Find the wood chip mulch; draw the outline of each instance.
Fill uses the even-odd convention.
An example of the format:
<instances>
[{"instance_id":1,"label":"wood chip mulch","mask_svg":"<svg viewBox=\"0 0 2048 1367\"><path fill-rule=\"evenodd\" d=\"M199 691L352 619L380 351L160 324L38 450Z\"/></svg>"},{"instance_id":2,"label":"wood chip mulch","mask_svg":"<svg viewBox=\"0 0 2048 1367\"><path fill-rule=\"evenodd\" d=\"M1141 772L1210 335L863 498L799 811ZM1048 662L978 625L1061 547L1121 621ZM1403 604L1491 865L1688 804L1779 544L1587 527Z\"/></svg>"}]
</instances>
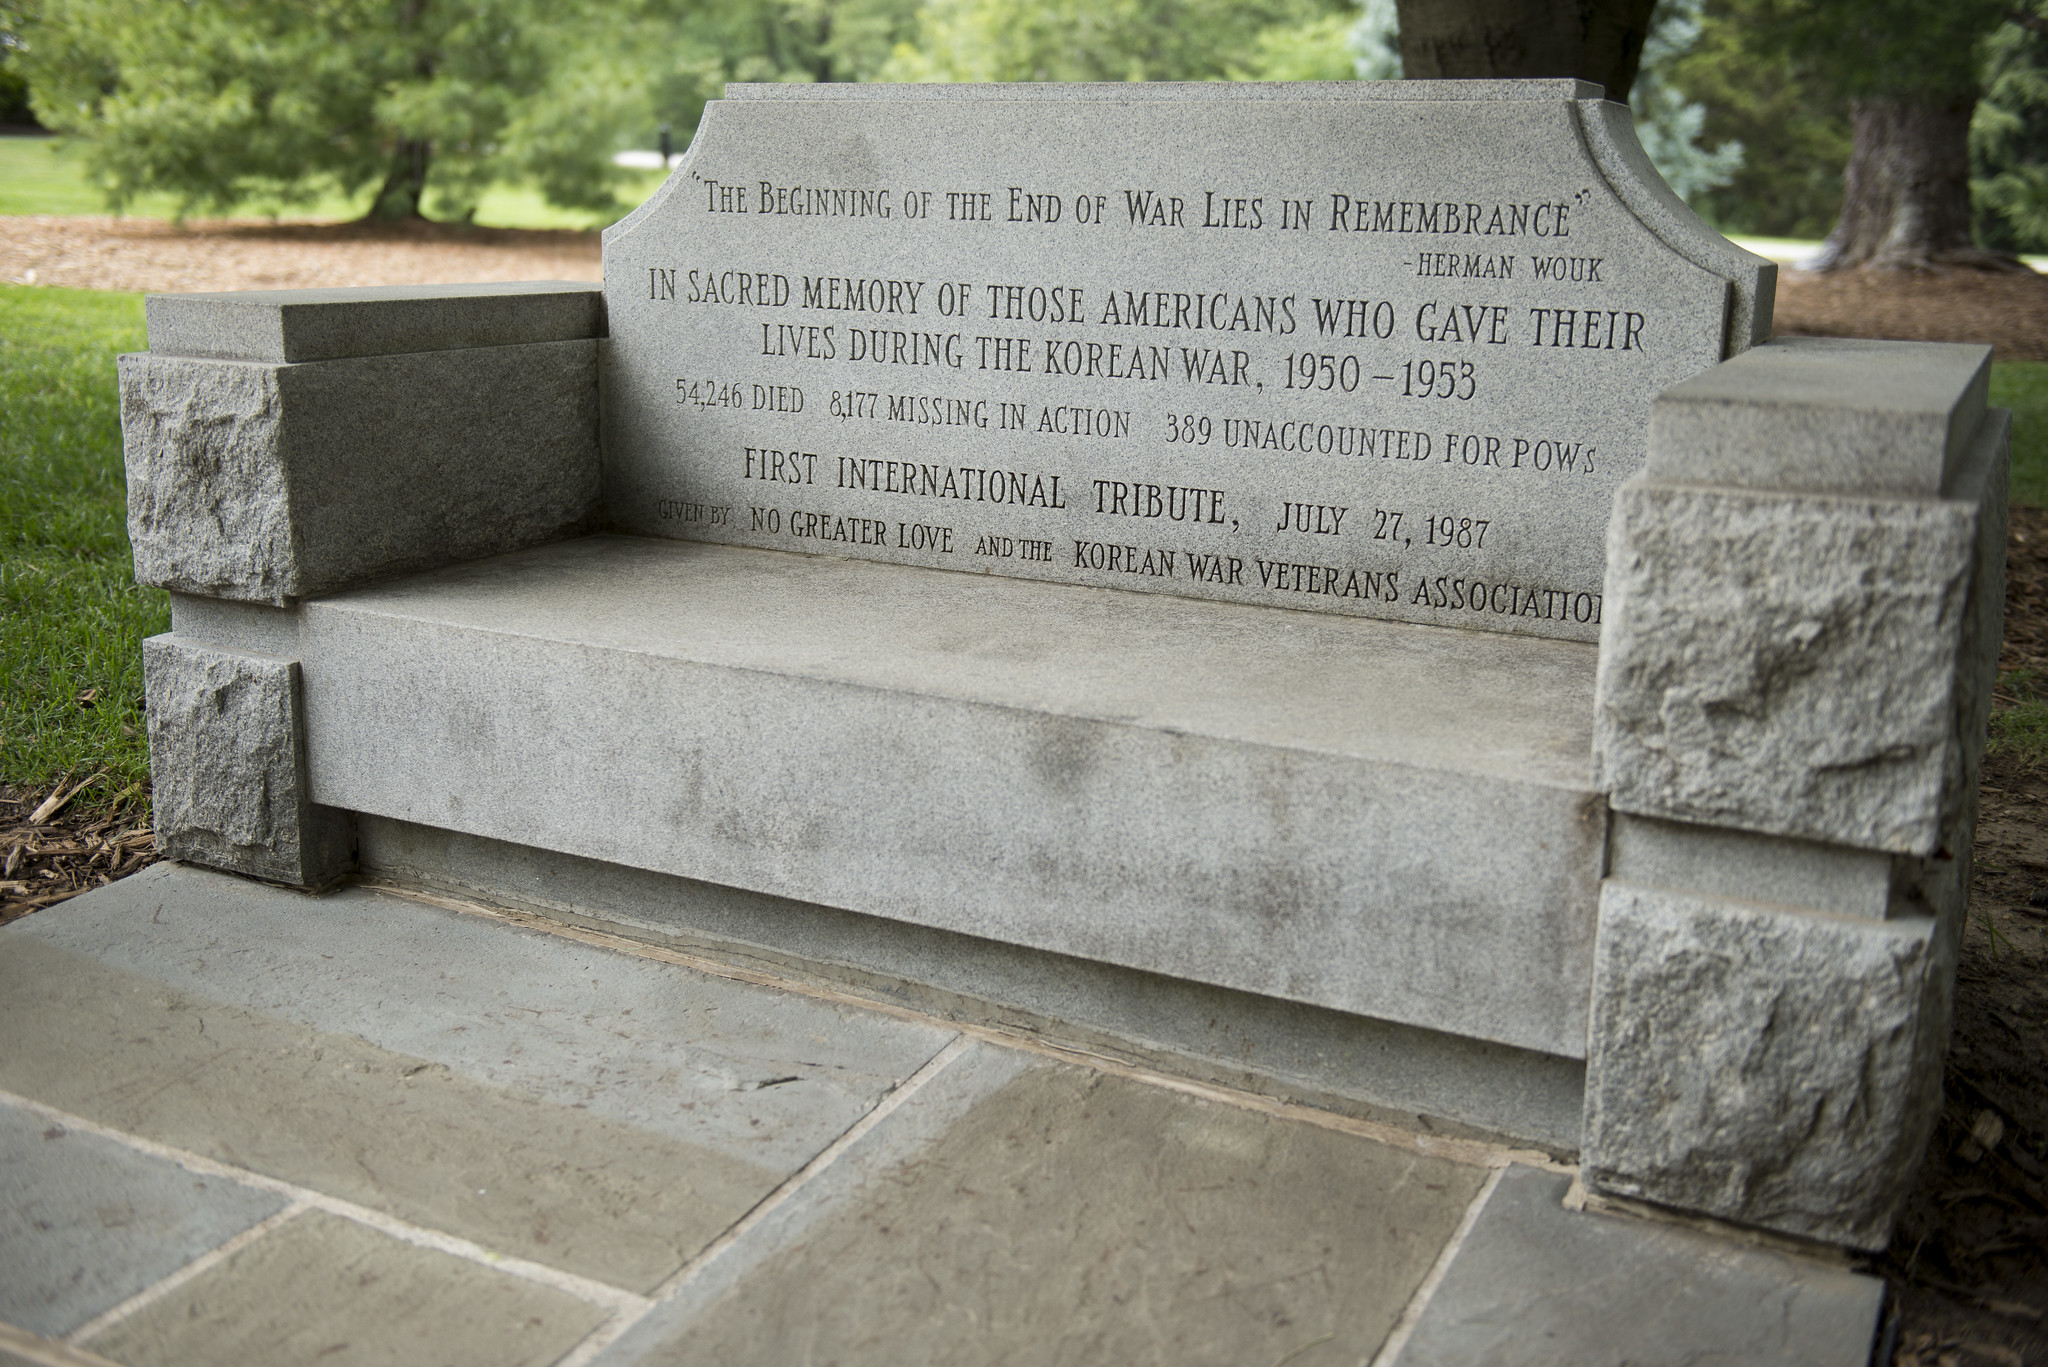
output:
<instances>
[{"instance_id":1,"label":"wood chip mulch","mask_svg":"<svg viewBox=\"0 0 2048 1367\"><path fill-rule=\"evenodd\" d=\"M1997 360L2048 360L2048 276L2030 271L2008 273L1961 270L1933 273L1851 271L1823 275L1781 268L1773 326L1778 335L1865 337L1899 340L1977 342L1993 345Z\"/></svg>"},{"instance_id":2,"label":"wood chip mulch","mask_svg":"<svg viewBox=\"0 0 2048 1367\"><path fill-rule=\"evenodd\" d=\"M598 233L581 231L489 229L428 222L315 224L190 221L181 227L157 221L95 217L0 216L0 282L126 291L183 292L538 280L601 281Z\"/></svg>"},{"instance_id":3,"label":"wood chip mulch","mask_svg":"<svg viewBox=\"0 0 2048 1367\"><path fill-rule=\"evenodd\" d=\"M61 796L68 783L55 792L30 792L0 786L0 926L131 874L158 860L153 834L143 809L129 805L109 811L90 807L82 794L37 822L31 819L52 796Z\"/></svg>"}]
</instances>

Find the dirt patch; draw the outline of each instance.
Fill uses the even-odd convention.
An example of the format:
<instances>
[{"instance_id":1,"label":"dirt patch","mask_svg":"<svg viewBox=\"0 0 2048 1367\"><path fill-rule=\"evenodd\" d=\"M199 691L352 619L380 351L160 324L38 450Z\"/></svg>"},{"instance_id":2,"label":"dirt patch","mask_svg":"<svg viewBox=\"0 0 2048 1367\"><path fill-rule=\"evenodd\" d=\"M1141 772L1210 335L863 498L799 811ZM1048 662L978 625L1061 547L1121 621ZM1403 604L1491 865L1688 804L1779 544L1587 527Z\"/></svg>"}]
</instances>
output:
<instances>
[{"instance_id":1,"label":"dirt patch","mask_svg":"<svg viewBox=\"0 0 2048 1367\"><path fill-rule=\"evenodd\" d=\"M0 925L97 888L158 861L153 834L143 808L133 805L98 811L76 798L38 823L30 820L51 793L33 793L0 786Z\"/></svg>"},{"instance_id":2,"label":"dirt patch","mask_svg":"<svg viewBox=\"0 0 2048 1367\"><path fill-rule=\"evenodd\" d=\"M581 231L488 229L436 223L267 224L190 222L180 227L157 221L0 215L0 282L126 291L179 292L536 280L601 280L598 233Z\"/></svg>"},{"instance_id":3,"label":"dirt patch","mask_svg":"<svg viewBox=\"0 0 2048 1367\"><path fill-rule=\"evenodd\" d=\"M1945 1104L1930 1149L1890 1250L1877 1268L1891 1283L1901 1322L1896 1367L1967 1367L2048 1362L2048 1086L2048 877L2048 774L2023 772L1994 756L1985 773L1971 908L1958 975L1955 1024L1944 1078Z\"/></svg>"},{"instance_id":4,"label":"dirt patch","mask_svg":"<svg viewBox=\"0 0 2048 1367\"><path fill-rule=\"evenodd\" d=\"M1778 335L1835 336L1927 341L1977 342L1993 345L1998 360L2048 360L2048 275L2031 272L1997 273L1962 270L1922 274L1858 271L1822 275L1781 268L1773 326Z\"/></svg>"},{"instance_id":5,"label":"dirt patch","mask_svg":"<svg viewBox=\"0 0 2048 1367\"><path fill-rule=\"evenodd\" d=\"M2001 1367L2048 1362L2048 773L1993 754L1983 772L1970 909L1959 964L1953 1032L1944 1077L1945 1107L1891 1247L1875 1268L1891 1283L1901 1331L1893 1367ZM2008 546L2007 614L2001 669L2048 665L2048 510L2015 508Z\"/></svg>"},{"instance_id":6,"label":"dirt patch","mask_svg":"<svg viewBox=\"0 0 2048 1367\"><path fill-rule=\"evenodd\" d=\"M2000 663L2001 671L2032 669L2048 673L2048 509L2014 507L2009 510L2009 534L2006 576L2006 613Z\"/></svg>"}]
</instances>

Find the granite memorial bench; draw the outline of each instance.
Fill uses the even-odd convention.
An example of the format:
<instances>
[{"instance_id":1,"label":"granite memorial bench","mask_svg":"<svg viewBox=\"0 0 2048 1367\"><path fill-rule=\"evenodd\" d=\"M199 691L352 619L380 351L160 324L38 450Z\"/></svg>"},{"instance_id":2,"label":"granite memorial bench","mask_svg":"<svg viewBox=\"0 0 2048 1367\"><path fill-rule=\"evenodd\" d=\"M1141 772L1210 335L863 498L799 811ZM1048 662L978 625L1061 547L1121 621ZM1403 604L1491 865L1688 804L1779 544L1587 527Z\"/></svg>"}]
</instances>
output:
<instances>
[{"instance_id":1,"label":"granite memorial bench","mask_svg":"<svg viewBox=\"0 0 2048 1367\"><path fill-rule=\"evenodd\" d=\"M1592 1190L1844 1245L1881 1246L1935 1115L2001 609L2008 415L1986 408L1986 348L1769 338L1774 268L1708 231L1655 176L1621 107L1577 81L1261 86L731 87L660 194L604 236L605 283L152 296L148 352L120 362L137 579L172 591L174 630L145 646L158 840L171 856L311 889L355 873L444 888L782 964L1347 1109L1398 1111L1579 1155Z\"/></svg>"}]
</instances>

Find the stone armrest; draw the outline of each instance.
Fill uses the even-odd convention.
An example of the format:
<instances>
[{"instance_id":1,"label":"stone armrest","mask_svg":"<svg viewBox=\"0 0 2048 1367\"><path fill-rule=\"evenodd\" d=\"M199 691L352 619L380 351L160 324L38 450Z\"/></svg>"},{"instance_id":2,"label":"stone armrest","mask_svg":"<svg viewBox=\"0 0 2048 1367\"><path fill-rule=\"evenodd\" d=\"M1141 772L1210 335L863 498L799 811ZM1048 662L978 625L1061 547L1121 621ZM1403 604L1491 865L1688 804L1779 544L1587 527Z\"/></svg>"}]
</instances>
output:
<instances>
[{"instance_id":1,"label":"stone armrest","mask_svg":"<svg viewBox=\"0 0 2048 1367\"><path fill-rule=\"evenodd\" d=\"M1936 1116L1969 872L1977 780L2001 635L2010 413L1987 409L1988 347L1787 338L1757 347L1660 395L1652 408L1646 469L1618 493L1609 532L1606 608L1596 690L1595 781L1610 803L1610 845L1594 962L1582 1173L1592 1190L1867 1249L1883 1246Z\"/></svg>"},{"instance_id":2,"label":"stone armrest","mask_svg":"<svg viewBox=\"0 0 2048 1367\"><path fill-rule=\"evenodd\" d=\"M1954 781L1980 760L2001 626L2009 412L1987 409L1989 347L1795 337L1757 347L1661 394L1653 404L1646 469L1619 493L1610 530L1596 737L1599 783L1616 811L1923 858L1958 854L1953 827L1969 794Z\"/></svg>"},{"instance_id":3,"label":"stone armrest","mask_svg":"<svg viewBox=\"0 0 2048 1367\"><path fill-rule=\"evenodd\" d=\"M593 528L602 517L598 427L598 340L606 334L600 287L572 282L527 283L150 296L145 304L150 352L119 358L130 531L138 582L193 595L278 605L411 572L543 543Z\"/></svg>"}]
</instances>

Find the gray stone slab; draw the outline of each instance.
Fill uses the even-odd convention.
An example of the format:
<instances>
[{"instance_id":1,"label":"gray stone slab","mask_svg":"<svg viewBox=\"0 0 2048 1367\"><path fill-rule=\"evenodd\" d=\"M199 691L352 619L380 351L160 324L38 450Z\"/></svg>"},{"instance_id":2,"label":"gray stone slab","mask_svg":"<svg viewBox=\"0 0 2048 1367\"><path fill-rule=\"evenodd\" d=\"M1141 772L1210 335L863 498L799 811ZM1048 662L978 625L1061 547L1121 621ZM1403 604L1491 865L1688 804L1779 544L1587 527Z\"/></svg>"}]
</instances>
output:
<instances>
[{"instance_id":1,"label":"gray stone slab","mask_svg":"<svg viewBox=\"0 0 2048 1367\"><path fill-rule=\"evenodd\" d=\"M359 817L360 860L365 873L529 911L810 981L820 981L944 1018L1033 1032L1034 1037L1094 1053L1131 1059L1198 1080L1410 1128L1538 1146L1559 1154L1578 1152L1585 1069L1579 1061L821 906L373 816Z\"/></svg>"},{"instance_id":2,"label":"gray stone slab","mask_svg":"<svg viewBox=\"0 0 2048 1367\"><path fill-rule=\"evenodd\" d=\"M977 1046L753 1233L735 1268L713 1266L599 1360L608 1367L673 1362L904 1364L995 1362L1356 1363L1371 1358L1480 1186L1484 1171L1062 1065L1019 1065Z\"/></svg>"},{"instance_id":3,"label":"gray stone slab","mask_svg":"<svg viewBox=\"0 0 2048 1367\"><path fill-rule=\"evenodd\" d=\"M199 1175L90 1133L66 1129L26 1110L0 1104L0 1321L58 1339L285 1207L284 1197L221 1179Z\"/></svg>"},{"instance_id":4,"label":"gray stone slab","mask_svg":"<svg viewBox=\"0 0 2048 1367\"><path fill-rule=\"evenodd\" d=\"M1581 1052L1604 807L1584 777L1590 648L1412 627L651 539L594 538L305 605L301 626L315 797L330 805L853 910L1572 1057Z\"/></svg>"},{"instance_id":5,"label":"gray stone slab","mask_svg":"<svg viewBox=\"0 0 2048 1367\"><path fill-rule=\"evenodd\" d=\"M606 1317L606 1311L561 1292L445 1253L406 1244L355 1223L316 1211L296 1217L165 1296L89 1339L85 1346L128 1367L178 1367L202 1361L212 1367L270 1367L284 1362L348 1367L430 1362L448 1367L542 1367L557 1360Z\"/></svg>"},{"instance_id":6,"label":"gray stone slab","mask_svg":"<svg viewBox=\"0 0 2048 1367\"><path fill-rule=\"evenodd\" d=\"M1670 1225L1563 1209L1568 1176L1511 1166L1491 1194L1393 1367L1694 1367L1708 1362L1748 1367L1866 1367L1885 1298L1882 1280Z\"/></svg>"},{"instance_id":7,"label":"gray stone slab","mask_svg":"<svg viewBox=\"0 0 2048 1367\"><path fill-rule=\"evenodd\" d=\"M148 295L145 304L149 351L154 355L282 363L601 337L605 330L601 290L585 282L534 282L396 286Z\"/></svg>"},{"instance_id":8,"label":"gray stone slab","mask_svg":"<svg viewBox=\"0 0 2048 1367\"><path fill-rule=\"evenodd\" d=\"M0 1054L0 1087L115 1128L352 1202L499 1251L640 1293L656 1287L790 1174L714 1143L693 1143L512 1087L492 1086L434 1061L377 1047L353 1034L322 1031L176 989L9 928L0 938L0 1034L11 1046Z\"/></svg>"},{"instance_id":9,"label":"gray stone slab","mask_svg":"<svg viewBox=\"0 0 2048 1367\"><path fill-rule=\"evenodd\" d=\"M1624 117L1577 82L1345 83L1255 88L952 87L947 93L755 93L710 104L685 161L647 204L607 231L606 476L610 514L627 531L1593 642L1602 617L1604 527L1615 488L1640 467L1650 397L1767 331L1773 267L1720 241L1655 181Z\"/></svg>"},{"instance_id":10,"label":"gray stone slab","mask_svg":"<svg viewBox=\"0 0 2048 1367\"><path fill-rule=\"evenodd\" d=\"M621 1367L671 1356L678 1337L688 1338L690 1322L743 1287L748 1288L775 1259L806 1244L817 1228L877 1188L918 1175L920 1159L974 1108L1022 1077L1047 1066L1042 1058L977 1041L968 1045L932 1075L910 1101L858 1139L786 1199L765 1212L752 1228L663 1296L659 1303L599 1359L600 1367Z\"/></svg>"},{"instance_id":11,"label":"gray stone slab","mask_svg":"<svg viewBox=\"0 0 2048 1367\"><path fill-rule=\"evenodd\" d=\"M171 857L301 886L325 885L346 870L353 856L353 833L347 814L313 804L308 798L298 663L274 656L237 652L160 635L144 642L143 652L153 787L153 821L158 848Z\"/></svg>"},{"instance_id":12,"label":"gray stone slab","mask_svg":"<svg viewBox=\"0 0 2048 1367\"><path fill-rule=\"evenodd\" d=\"M140 354L119 358L130 529L138 581L192 594L282 605L295 598L554 539L593 526L599 515L597 341L586 339L281 364Z\"/></svg>"},{"instance_id":13,"label":"gray stone slab","mask_svg":"<svg viewBox=\"0 0 2048 1367\"><path fill-rule=\"evenodd\" d=\"M1779 338L1659 394L1650 414L1648 476L1658 480L1812 492L1937 498L1944 494L1987 412L1990 346L1823 338Z\"/></svg>"},{"instance_id":14,"label":"gray stone slab","mask_svg":"<svg viewBox=\"0 0 2048 1367\"><path fill-rule=\"evenodd\" d=\"M1946 1046L1953 957L1928 916L1871 922L1684 894L1608 880L1603 891L1588 1070L1583 1165L1587 1185L1601 1191L1854 1248L1882 1249L1914 1175L1940 1104L1940 1058Z\"/></svg>"},{"instance_id":15,"label":"gray stone slab","mask_svg":"<svg viewBox=\"0 0 2048 1367\"><path fill-rule=\"evenodd\" d=\"M1671 189L1644 150L1635 130L1633 113L1627 104L1609 99L1581 101L1582 127L1594 159L1609 170L1609 182L1627 207L1658 236L1688 260L1731 281L1724 355L1733 356L1772 337L1777 267L1729 241L1709 226ZM1431 80L1421 85L1464 84Z\"/></svg>"},{"instance_id":16,"label":"gray stone slab","mask_svg":"<svg viewBox=\"0 0 2048 1367\"><path fill-rule=\"evenodd\" d=\"M1656 820L1616 812L1611 818L1607 875L1635 884L1707 893L1755 903L1773 903L1881 921L1894 913L1894 857L1875 852L1760 835L1740 830Z\"/></svg>"},{"instance_id":17,"label":"gray stone slab","mask_svg":"<svg viewBox=\"0 0 2048 1367\"><path fill-rule=\"evenodd\" d=\"M287 607L174 592L170 593L173 635L191 641L217 644L237 650L296 659L301 651L298 634L300 618L296 605Z\"/></svg>"},{"instance_id":18,"label":"gray stone slab","mask_svg":"<svg viewBox=\"0 0 2048 1367\"><path fill-rule=\"evenodd\" d=\"M348 1035L471 1078L787 1174L808 1161L949 1042L950 1032L702 974L354 887L317 900L196 870L158 866L76 903L62 917L25 921L23 934L162 986L321 1032Z\"/></svg>"}]
</instances>

